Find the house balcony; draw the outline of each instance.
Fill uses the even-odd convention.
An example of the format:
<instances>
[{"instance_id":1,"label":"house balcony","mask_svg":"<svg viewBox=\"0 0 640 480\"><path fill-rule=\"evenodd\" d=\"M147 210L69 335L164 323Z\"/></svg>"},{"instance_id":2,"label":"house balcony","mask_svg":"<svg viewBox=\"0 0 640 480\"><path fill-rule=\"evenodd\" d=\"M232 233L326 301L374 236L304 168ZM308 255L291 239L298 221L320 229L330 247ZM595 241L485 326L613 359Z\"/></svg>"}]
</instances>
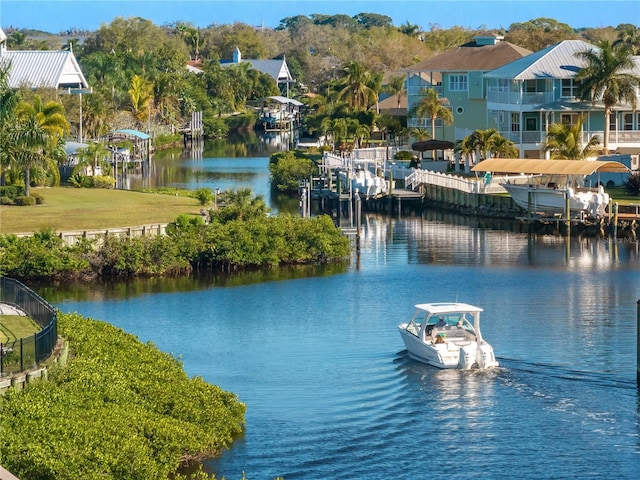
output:
<instances>
[{"instance_id":1,"label":"house balcony","mask_svg":"<svg viewBox=\"0 0 640 480\"><path fill-rule=\"evenodd\" d=\"M546 140L546 131L499 131L500 135L510 140L518 147L526 145L531 146L541 147ZM640 130L611 130L609 136L609 149L614 149L620 147L636 147L640 148ZM598 136L601 146L604 141L604 131L585 131L582 135L582 141L585 145L592 136Z\"/></svg>"},{"instance_id":2,"label":"house balcony","mask_svg":"<svg viewBox=\"0 0 640 480\"><path fill-rule=\"evenodd\" d=\"M410 84L407 88L407 92L408 96L413 96L424 97L424 94L421 93L423 89L427 90L431 89L435 90L438 95L441 96L443 92L442 85L436 85L424 84L414 85Z\"/></svg>"},{"instance_id":3,"label":"house balcony","mask_svg":"<svg viewBox=\"0 0 640 480\"><path fill-rule=\"evenodd\" d=\"M488 103L508 105L517 105L531 107L547 103L552 102L554 98L554 92L511 92L488 88L486 99Z\"/></svg>"}]
</instances>

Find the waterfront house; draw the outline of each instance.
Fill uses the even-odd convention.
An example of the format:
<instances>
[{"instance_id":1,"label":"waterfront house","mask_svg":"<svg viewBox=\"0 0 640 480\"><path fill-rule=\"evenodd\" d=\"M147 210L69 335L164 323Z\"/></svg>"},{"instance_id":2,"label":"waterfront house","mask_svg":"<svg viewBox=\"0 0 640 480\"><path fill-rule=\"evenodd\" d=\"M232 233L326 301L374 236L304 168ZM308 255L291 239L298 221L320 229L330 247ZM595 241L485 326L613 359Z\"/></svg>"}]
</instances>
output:
<instances>
[{"instance_id":1,"label":"waterfront house","mask_svg":"<svg viewBox=\"0 0 640 480\"><path fill-rule=\"evenodd\" d=\"M236 46L232 60L220 60L220 66L225 67L235 65L245 62L250 64L251 68L272 77L276 82L280 90L284 96L289 97L289 85L294 82L284 56L282 59L246 59L242 58L241 51Z\"/></svg>"},{"instance_id":2,"label":"waterfront house","mask_svg":"<svg viewBox=\"0 0 640 480\"><path fill-rule=\"evenodd\" d=\"M7 49L7 36L0 28L0 66L4 67L9 64L8 79L9 88L17 88L24 86L34 89L39 88L50 88L58 90L64 89L68 91L88 88L88 84L72 51L63 50L59 51L50 50L42 51L13 51Z\"/></svg>"},{"instance_id":3,"label":"waterfront house","mask_svg":"<svg viewBox=\"0 0 640 480\"><path fill-rule=\"evenodd\" d=\"M503 37L494 35L475 36L473 41L430 58L404 69L407 76L407 109L409 113L408 128L424 128L430 131L430 120L417 118L410 112L423 97L423 89L434 89L440 96L447 99L452 110L454 121L453 125L444 125L440 120L436 121L436 139L453 141L463 138L471 131L478 129L485 129L487 124L487 106L485 96L486 90L484 74L513 61L529 55L531 51L504 41Z\"/></svg>"},{"instance_id":4,"label":"waterfront house","mask_svg":"<svg viewBox=\"0 0 640 480\"><path fill-rule=\"evenodd\" d=\"M597 48L583 40L566 40L512 62L484 74L486 88L487 128L495 128L504 137L514 142L520 153L520 158L545 158L544 146L548 126L553 123L574 124L583 116L583 133L585 142L596 134L603 143L604 133L604 108L601 102L582 101L576 97L578 82L575 78L580 69L586 66L586 62L578 57L577 53ZM634 112L630 105L618 105L608 120L610 124L609 148L614 151L626 148L640 152L640 113ZM635 67L629 74L640 76L640 57L634 57Z\"/></svg>"}]
</instances>

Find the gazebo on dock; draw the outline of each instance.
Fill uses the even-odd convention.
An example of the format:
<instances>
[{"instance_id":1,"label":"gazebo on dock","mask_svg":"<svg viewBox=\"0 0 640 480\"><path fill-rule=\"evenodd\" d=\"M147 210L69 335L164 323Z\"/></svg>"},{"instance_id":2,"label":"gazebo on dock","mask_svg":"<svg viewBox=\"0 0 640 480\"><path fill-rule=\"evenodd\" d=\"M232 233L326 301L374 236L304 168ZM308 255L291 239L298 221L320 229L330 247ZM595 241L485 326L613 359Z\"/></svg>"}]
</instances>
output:
<instances>
[{"instance_id":1,"label":"gazebo on dock","mask_svg":"<svg viewBox=\"0 0 640 480\"><path fill-rule=\"evenodd\" d=\"M151 137L146 133L131 129L121 129L110 132L102 138L106 140L110 144L117 144L123 141L127 141L132 143L132 150L130 154L130 160L134 162L148 160L150 156L151 148Z\"/></svg>"}]
</instances>

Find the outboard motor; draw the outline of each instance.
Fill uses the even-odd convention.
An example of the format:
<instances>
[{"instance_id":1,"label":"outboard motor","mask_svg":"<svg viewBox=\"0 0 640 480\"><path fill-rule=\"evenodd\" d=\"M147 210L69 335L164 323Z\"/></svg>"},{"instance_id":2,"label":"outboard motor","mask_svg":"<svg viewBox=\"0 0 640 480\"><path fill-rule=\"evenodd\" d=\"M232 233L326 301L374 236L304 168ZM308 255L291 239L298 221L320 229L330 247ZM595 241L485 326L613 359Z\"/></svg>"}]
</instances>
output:
<instances>
[{"instance_id":1,"label":"outboard motor","mask_svg":"<svg viewBox=\"0 0 640 480\"><path fill-rule=\"evenodd\" d=\"M459 351L459 356L458 369L463 369L465 370L473 368L476 361L476 346L474 342L472 344L461 347Z\"/></svg>"},{"instance_id":2,"label":"outboard motor","mask_svg":"<svg viewBox=\"0 0 640 480\"><path fill-rule=\"evenodd\" d=\"M498 366L498 362L496 361L493 349L490 345L486 344L479 345L477 357L478 368L482 369L490 367Z\"/></svg>"}]
</instances>

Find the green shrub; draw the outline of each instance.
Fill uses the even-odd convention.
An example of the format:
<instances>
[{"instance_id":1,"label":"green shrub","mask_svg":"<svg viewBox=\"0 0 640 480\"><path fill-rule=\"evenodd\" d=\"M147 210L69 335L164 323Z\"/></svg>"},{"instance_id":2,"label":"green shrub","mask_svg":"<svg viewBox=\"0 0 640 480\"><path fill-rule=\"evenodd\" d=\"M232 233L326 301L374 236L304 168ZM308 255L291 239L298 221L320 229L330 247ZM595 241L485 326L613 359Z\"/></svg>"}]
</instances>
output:
<instances>
[{"instance_id":1,"label":"green shrub","mask_svg":"<svg viewBox=\"0 0 640 480\"><path fill-rule=\"evenodd\" d=\"M289 151L272 155L270 158L269 169L271 176L272 182L280 192L296 192L301 181L305 180L318 173L318 168L314 162L306 157L301 157L294 152Z\"/></svg>"},{"instance_id":2,"label":"green shrub","mask_svg":"<svg viewBox=\"0 0 640 480\"><path fill-rule=\"evenodd\" d=\"M6 186L0 186L0 196L4 196L8 197L12 199L12 201L18 196L24 194L24 187L17 185L10 185Z\"/></svg>"},{"instance_id":3,"label":"green shrub","mask_svg":"<svg viewBox=\"0 0 640 480\"><path fill-rule=\"evenodd\" d=\"M402 161L403 160L411 160L414 154L410 151L403 150L396 152L393 159Z\"/></svg>"},{"instance_id":4,"label":"green shrub","mask_svg":"<svg viewBox=\"0 0 640 480\"><path fill-rule=\"evenodd\" d=\"M14 202L12 198L8 196L0 196L0 205L12 205Z\"/></svg>"},{"instance_id":5,"label":"green shrub","mask_svg":"<svg viewBox=\"0 0 640 480\"><path fill-rule=\"evenodd\" d=\"M201 188L194 191L195 198L199 201L200 205L205 206L213 202L214 197L213 192L210 188Z\"/></svg>"},{"instance_id":6,"label":"green shrub","mask_svg":"<svg viewBox=\"0 0 640 480\"><path fill-rule=\"evenodd\" d=\"M44 204L44 198L41 194L32 192L30 195L31 197L35 198L35 203L38 205Z\"/></svg>"},{"instance_id":7,"label":"green shrub","mask_svg":"<svg viewBox=\"0 0 640 480\"><path fill-rule=\"evenodd\" d=\"M203 122L204 132L206 137L212 139L217 139L226 138L229 132L229 127L227 123L222 118L216 117L204 117Z\"/></svg>"},{"instance_id":8,"label":"green shrub","mask_svg":"<svg viewBox=\"0 0 640 480\"><path fill-rule=\"evenodd\" d=\"M19 195L14 200L16 205L21 206L31 206L36 204L36 200L35 198L31 196Z\"/></svg>"},{"instance_id":9,"label":"green shrub","mask_svg":"<svg viewBox=\"0 0 640 480\"><path fill-rule=\"evenodd\" d=\"M626 193L633 195L640 195L640 173L634 173L629 176L624 185Z\"/></svg>"},{"instance_id":10,"label":"green shrub","mask_svg":"<svg viewBox=\"0 0 640 480\"><path fill-rule=\"evenodd\" d=\"M100 188L109 189L114 188L115 184L115 179L110 176L96 176L92 177L93 181L93 188Z\"/></svg>"},{"instance_id":11,"label":"green shrub","mask_svg":"<svg viewBox=\"0 0 640 480\"><path fill-rule=\"evenodd\" d=\"M180 143L182 140L182 135L179 133L175 133L173 134L161 134L156 136L153 143L156 148L159 148L167 145L171 145L176 143Z\"/></svg>"},{"instance_id":12,"label":"green shrub","mask_svg":"<svg viewBox=\"0 0 640 480\"><path fill-rule=\"evenodd\" d=\"M51 368L47 381L32 382L25 390L10 389L0 401L0 428L2 432L0 451L3 466L23 479L152 479L171 478L181 461L215 456L231 446L233 439L242 432L246 407L234 394L207 383L200 377L189 378L178 359L157 349L153 344L140 342L135 336L107 323L85 318L77 314L58 313L58 331L69 343L72 354L66 366Z\"/></svg>"}]
</instances>

